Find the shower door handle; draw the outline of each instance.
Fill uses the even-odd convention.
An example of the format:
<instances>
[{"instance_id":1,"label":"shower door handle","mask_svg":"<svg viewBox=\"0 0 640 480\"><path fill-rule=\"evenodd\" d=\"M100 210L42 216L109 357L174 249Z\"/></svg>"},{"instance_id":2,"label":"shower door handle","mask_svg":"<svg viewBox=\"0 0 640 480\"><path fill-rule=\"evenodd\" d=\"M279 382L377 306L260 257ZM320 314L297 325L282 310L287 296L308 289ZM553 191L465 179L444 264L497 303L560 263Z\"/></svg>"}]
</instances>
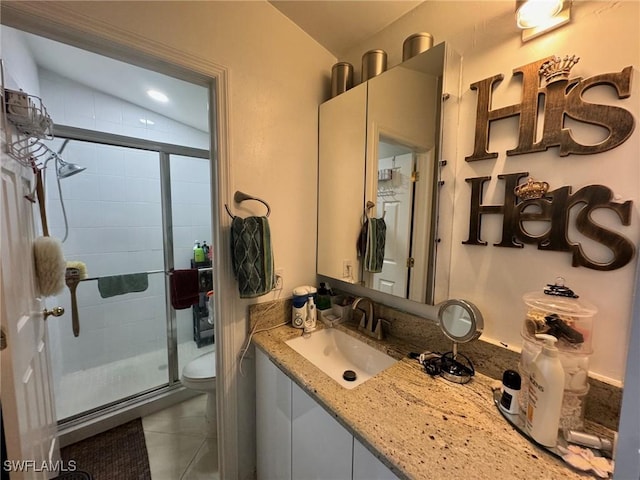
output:
<instances>
[{"instance_id":1,"label":"shower door handle","mask_svg":"<svg viewBox=\"0 0 640 480\"><path fill-rule=\"evenodd\" d=\"M44 320L46 320L50 316L58 317L64 314L64 308L60 306L56 306L58 307L54 307L50 310L44 309L43 312Z\"/></svg>"}]
</instances>

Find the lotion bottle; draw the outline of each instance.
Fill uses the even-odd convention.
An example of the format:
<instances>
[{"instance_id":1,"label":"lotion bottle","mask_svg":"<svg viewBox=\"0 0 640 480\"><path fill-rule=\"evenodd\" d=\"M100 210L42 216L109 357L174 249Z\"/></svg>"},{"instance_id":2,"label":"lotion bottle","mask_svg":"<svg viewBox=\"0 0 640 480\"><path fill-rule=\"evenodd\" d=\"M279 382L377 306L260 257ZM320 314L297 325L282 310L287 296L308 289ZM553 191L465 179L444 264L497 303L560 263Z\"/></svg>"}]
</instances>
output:
<instances>
[{"instance_id":1,"label":"lotion bottle","mask_svg":"<svg viewBox=\"0 0 640 480\"><path fill-rule=\"evenodd\" d=\"M529 377L528 404L526 415L526 428L531 437L538 443L544 446L551 447L556 446L564 391L564 379L565 373L558 355L558 350L555 346L557 339L551 335L537 334L536 338L545 341L542 350L534 360Z\"/></svg>"}]
</instances>

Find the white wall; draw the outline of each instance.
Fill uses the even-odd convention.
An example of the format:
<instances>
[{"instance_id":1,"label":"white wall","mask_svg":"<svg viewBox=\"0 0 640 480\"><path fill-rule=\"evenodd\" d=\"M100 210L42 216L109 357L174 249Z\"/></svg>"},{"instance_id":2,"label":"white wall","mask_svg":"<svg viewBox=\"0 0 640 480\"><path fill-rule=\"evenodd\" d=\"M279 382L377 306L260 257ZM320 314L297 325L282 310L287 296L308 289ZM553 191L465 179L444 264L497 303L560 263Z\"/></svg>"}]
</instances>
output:
<instances>
[{"instance_id":1,"label":"white wall","mask_svg":"<svg viewBox=\"0 0 640 480\"><path fill-rule=\"evenodd\" d=\"M26 45L23 33L10 27L3 26L0 30L0 51L4 66L5 83L6 88L22 90L32 95L36 96L40 96L40 87L38 79L37 66L31 53Z\"/></svg>"},{"instance_id":2,"label":"white wall","mask_svg":"<svg viewBox=\"0 0 640 480\"><path fill-rule=\"evenodd\" d=\"M496 215L485 215L482 221L482 239L490 244L485 247L461 244L468 237L470 189L463 179L488 175L493 178L485 187L484 204L500 204L504 194L503 184L497 180L497 174L527 171L535 178L549 182L552 189L571 184L574 192L585 185L602 184L611 188L621 201L634 201L631 226L624 228L614 216L596 214L596 219L638 244L640 225L638 212L640 169L637 159L640 153L640 134L637 127L630 139L611 151L594 155L559 157L557 147L541 153L507 157L505 151L517 145L517 118L491 123L490 150L499 152L498 159L466 163L463 158L473 152L477 94L468 87L472 83L502 72L506 78L495 87L492 107L497 108L519 102L521 97L520 81L512 78L512 69L551 55L565 56L575 54L582 58L571 74L585 78L602 73L616 72L632 64L637 72L640 62L640 44L637 26L640 4L636 2L573 2L573 23L523 45L515 27L512 2L426 2L378 34L354 48L342 59L359 67L361 54L372 48L381 48L389 52L389 67L401 61L402 41L414 32L427 31L434 35L436 44L447 40L463 57L462 96L456 167L456 183L450 296L466 298L477 304L486 318L483 338L518 349L521 343L520 330L526 309L520 297L526 292L537 291L560 275L584 299L596 305L599 311L595 321L591 371L598 377L619 385L623 377L629 333L635 261L618 270L606 272L572 267L570 253L538 251L535 245L527 245L522 249L506 249L491 246L500 240L502 218ZM619 106L632 112L637 122L640 117L640 86L635 81L630 99L618 101L611 93L594 90L588 94L588 101ZM608 252L580 236L571 228L570 238L583 242L589 254L600 258ZM593 136L574 122L571 126L585 144Z\"/></svg>"}]
</instances>

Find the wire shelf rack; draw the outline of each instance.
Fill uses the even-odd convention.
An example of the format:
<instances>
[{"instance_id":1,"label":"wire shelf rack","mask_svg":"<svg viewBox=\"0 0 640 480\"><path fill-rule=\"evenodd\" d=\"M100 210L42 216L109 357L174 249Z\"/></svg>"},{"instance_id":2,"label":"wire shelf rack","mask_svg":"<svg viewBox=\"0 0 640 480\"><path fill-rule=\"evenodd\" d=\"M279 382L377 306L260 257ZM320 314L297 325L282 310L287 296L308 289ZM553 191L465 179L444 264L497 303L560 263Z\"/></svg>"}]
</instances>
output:
<instances>
[{"instance_id":1,"label":"wire shelf rack","mask_svg":"<svg viewBox=\"0 0 640 480\"><path fill-rule=\"evenodd\" d=\"M32 168L42 156L50 154L51 150L40 141L53 139L53 123L41 99L36 96L30 95L25 92L3 88L3 111L6 122L14 127L11 132L7 128L7 153L23 165Z\"/></svg>"}]
</instances>

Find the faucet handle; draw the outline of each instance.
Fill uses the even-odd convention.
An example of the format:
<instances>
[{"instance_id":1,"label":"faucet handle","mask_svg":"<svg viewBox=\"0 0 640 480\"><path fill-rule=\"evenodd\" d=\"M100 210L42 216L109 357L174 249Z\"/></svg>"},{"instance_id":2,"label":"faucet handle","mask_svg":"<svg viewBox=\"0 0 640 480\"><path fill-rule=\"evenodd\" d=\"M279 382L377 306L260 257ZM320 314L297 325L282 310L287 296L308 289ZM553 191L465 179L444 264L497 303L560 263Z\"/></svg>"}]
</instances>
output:
<instances>
[{"instance_id":1,"label":"faucet handle","mask_svg":"<svg viewBox=\"0 0 640 480\"><path fill-rule=\"evenodd\" d=\"M368 319L366 318L366 314L363 312L362 312L359 325L359 328L364 329L366 328L366 323Z\"/></svg>"},{"instance_id":2,"label":"faucet handle","mask_svg":"<svg viewBox=\"0 0 640 480\"><path fill-rule=\"evenodd\" d=\"M384 331L383 326L387 328L387 331L391 325L391 321L381 318L379 318L376 325L374 333L376 338L381 341L384 337Z\"/></svg>"}]
</instances>

